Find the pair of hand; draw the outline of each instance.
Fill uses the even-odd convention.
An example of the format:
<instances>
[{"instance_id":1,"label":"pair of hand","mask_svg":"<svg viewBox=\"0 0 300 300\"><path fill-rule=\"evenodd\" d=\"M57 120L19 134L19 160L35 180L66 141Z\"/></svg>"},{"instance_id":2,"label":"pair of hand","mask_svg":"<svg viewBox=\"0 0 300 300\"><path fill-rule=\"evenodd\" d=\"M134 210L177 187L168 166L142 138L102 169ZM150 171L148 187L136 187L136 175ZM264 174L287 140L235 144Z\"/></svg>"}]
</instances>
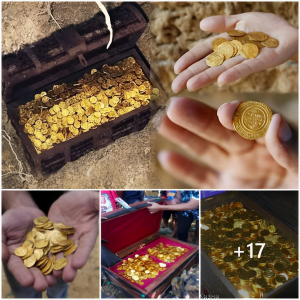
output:
<instances>
[{"instance_id":1,"label":"pair of hand","mask_svg":"<svg viewBox=\"0 0 300 300\"><path fill-rule=\"evenodd\" d=\"M159 131L164 137L177 144L185 151L193 156L201 165L172 152L161 152L159 156L160 163L165 170L180 180L196 188L271 188L298 188L298 160L297 135L292 132L287 124L279 113L274 115L268 131L266 137L253 141L247 140L239 136L234 130L232 123L234 113L240 103L236 101L222 105L217 111L197 101L187 98L172 98L169 108ZM206 65L205 57L212 52L211 42L218 37L229 37L226 33L215 36L200 43L180 58L175 64L174 71L178 75L172 84L173 91L177 93L186 87L191 92L217 81L219 85L225 85L256 72L279 65L290 59L298 62L298 30L280 17L270 13L245 13L231 16L217 16L209 17L201 21L200 26L202 30L212 32L224 32L235 29L247 32L258 31L263 31L271 37L278 39L280 44L277 48L262 48L256 58L247 60L240 56L228 59L221 66L210 68Z\"/></svg>"},{"instance_id":2,"label":"pair of hand","mask_svg":"<svg viewBox=\"0 0 300 300\"><path fill-rule=\"evenodd\" d=\"M67 282L73 281L76 276L77 270L83 267L87 261L89 255L95 244L98 235L99 227L98 221L99 217L99 194L96 192L82 191L67 192L52 204L47 217L52 221L57 223L60 222L66 225L75 227L76 233L68 237L78 246L76 252L67 257L68 263L64 269L59 271L53 270L52 274L44 276L38 268L34 267L27 269L24 265L22 259L14 255L14 250L18 247L22 246L28 232L30 232L34 226L33 221L36 217L44 216L43 212L37 208L22 206L7 210L2 217L2 259L7 265L9 269L21 286L33 286L36 290L41 292L45 290L50 286L55 285L56 279L61 277ZM63 257L63 253L56 255L56 259Z\"/></svg>"}]
</instances>

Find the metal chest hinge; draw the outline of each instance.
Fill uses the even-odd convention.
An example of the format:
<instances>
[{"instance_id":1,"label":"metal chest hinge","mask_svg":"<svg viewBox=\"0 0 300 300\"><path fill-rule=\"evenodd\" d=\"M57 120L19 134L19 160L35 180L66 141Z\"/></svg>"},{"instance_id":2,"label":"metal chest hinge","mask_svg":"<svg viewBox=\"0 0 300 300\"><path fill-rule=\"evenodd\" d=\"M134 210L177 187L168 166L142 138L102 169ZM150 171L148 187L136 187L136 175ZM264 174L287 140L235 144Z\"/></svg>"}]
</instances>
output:
<instances>
[{"instance_id":1,"label":"metal chest hinge","mask_svg":"<svg viewBox=\"0 0 300 300\"><path fill-rule=\"evenodd\" d=\"M82 66L86 67L88 64L83 54L87 51L87 46L83 37L79 35L79 33L75 30L71 28L65 28L67 29L62 29L62 30L55 33L55 37L56 39L67 53L69 54L70 58L77 56Z\"/></svg>"}]
</instances>

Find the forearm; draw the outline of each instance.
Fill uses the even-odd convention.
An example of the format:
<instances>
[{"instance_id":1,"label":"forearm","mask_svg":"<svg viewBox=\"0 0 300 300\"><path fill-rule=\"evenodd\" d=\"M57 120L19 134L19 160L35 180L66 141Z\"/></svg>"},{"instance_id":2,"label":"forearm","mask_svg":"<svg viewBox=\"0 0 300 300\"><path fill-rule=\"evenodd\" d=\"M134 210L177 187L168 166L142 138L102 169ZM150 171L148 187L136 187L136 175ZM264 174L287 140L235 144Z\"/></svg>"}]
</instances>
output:
<instances>
[{"instance_id":1,"label":"forearm","mask_svg":"<svg viewBox=\"0 0 300 300\"><path fill-rule=\"evenodd\" d=\"M10 209L15 208L19 206L33 207L37 208L37 206L31 196L29 192L25 191L3 191L2 194L2 214L6 211Z\"/></svg>"},{"instance_id":2,"label":"forearm","mask_svg":"<svg viewBox=\"0 0 300 300\"><path fill-rule=\"evenodd\" d=\"M162 210L183 211L181 210L192 210L198 207L199 205L199 201L195 200L192 198L189 202L185 203L176 204L172 205L169 205L163 206Z\"/></svg>"}]
</instances>

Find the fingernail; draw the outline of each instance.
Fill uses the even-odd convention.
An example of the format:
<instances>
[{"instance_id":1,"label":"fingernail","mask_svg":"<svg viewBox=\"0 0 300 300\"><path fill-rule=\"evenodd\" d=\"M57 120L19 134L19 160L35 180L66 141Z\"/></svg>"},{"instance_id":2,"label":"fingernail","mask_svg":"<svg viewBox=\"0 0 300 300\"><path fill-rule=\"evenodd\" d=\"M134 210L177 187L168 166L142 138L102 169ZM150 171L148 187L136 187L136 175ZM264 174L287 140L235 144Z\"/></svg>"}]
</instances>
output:
<instances>
[{"instance_id":1,"label":"fingernail","mask_svg":"<svg viewBox=\"0 0 300 300\"><path fill-rule=\"evenodd\" d=\"M292 133L290 128L286 121L281 117L282 119L280 127L278 134L279 139L283 142L286 142L290 140L292 136Z\"/></svg>"},{"instance_id":2,"label":"fingernail","mask_svg":"<svg viewBox=\"0 0 300 300\"><path fill-rule=\"evenodd\" d=\"M222 85L218 83L217 82L218 87L222 87L224 85Z\"/></svg>"},{"instance_id":3,"label":"fingernail","mask_svg":"<svg viewBox=\"0 0 300 300\"><path fill-rule=\"evenodd\" d=\"M159 152L157 156L158 159L161 164L166 158L168 154L168 151L164 150L163 150Z\"/></svg>"}]
</instances>

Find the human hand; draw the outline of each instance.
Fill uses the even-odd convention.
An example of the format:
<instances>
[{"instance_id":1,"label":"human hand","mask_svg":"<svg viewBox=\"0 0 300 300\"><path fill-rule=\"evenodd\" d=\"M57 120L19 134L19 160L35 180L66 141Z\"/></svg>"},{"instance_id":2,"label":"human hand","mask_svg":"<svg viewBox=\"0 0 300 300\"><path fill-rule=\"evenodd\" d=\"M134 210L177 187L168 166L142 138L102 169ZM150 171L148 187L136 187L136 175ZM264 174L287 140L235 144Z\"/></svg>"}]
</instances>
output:
<instances>
[{"instance_id":1,"label":"human hand","mask_svg":"<svg viewBox=\"0 0 300 300\"><path fill-rule=\"evenodd\" d=\"M228 16L214 16L203 19L200 23L200 27L203 31L214 32L226 32L207 39L205 41L198 44L180 58L176 63L174 67L174 72L178 75L172 83L172 89L174 93L177 93L186 87L189 91L194 91L199 89L216 81L220 86L234 82L239 79L268 68L277 66L291 59L298 61L298 29L294 27L277 15L269 13L252 12ZM206 56L212 52L211 42L218 37L223 37L228 38L226 31L233 29L241 30L246 32L261 31L278 40L280 45L276 48L262 48L256 58L247 60L240 55L226 60L222 65L211 68L206 65Z\"/></svg>"},{"instance_id":2,"label":"human hand","mask_svg":"<svg viewBox=\"0 0 300 300\"><path fill-rule=\"evenodd\" d=\"M24 264L21 258L14 254L14 250L18 247L22 246L27 234L33 229L34 225L33 220L38 217L45 216L43 212L37 208L23 206L19 206L8 210L2 215L2 260L7 264L8 268L20 285L24 287L33 286L34 289L40 292L44 291L50 286L56 285L56 278L52 275L48 275L44 276L38 268L34 267L27 269Z\"/></svg>"},{"instance_id":3,"label":"human hand","mask_svg":"<svg viewBox=\"0 0 300 300\"><path fill-rule=\"evenodd\" d=\"M154 202L150 203L150 206L147 207L148 211L149 209L150 214L156 213L160 211L160 209L161 211L163 206L158 204Z\"/></svg>"},{"instance_id":4,"label":"human hand","mask_svg":"<svg viewBox=\"0 0 300 300\"><path fill-rule=\"evenodd\" d=\"M98 221L99 219L99 193L90 191L75 191L66 193L53 203L49 211L48 216L49 219L54 222L60 222L68 226L74 226L76 232L68 238L74 240L74 244L78 245L78 246L75 252L67 257L68 263L63 270L53 270L53 275L56 277L62 277L64 281L69 282L73 281L76 276L77 270L83 267L87 261L90 254L95 244L98 235L99 227ZM63 252L56 255L56 260L63 256Z\"/></svg>"},{"instance_id":5,"label":"human hand","mask_svg":"<svg viewBox=\"0 0 300 300\"><path fill-rule=\"evenodd\" d=\"M232 123L234 113L240 102L236 101L222 105L218 111L198 101L183 97L173 98L159 131L161 135L180 146L183 150L202 162L202 166L173 152L162 152L159 156L159 160L163 168L175 177L196 188L223 189L235 188L248 189L254 188L261 189L297 188L298 182L298 164L297 135L292 133L288 125L278 113L274 115L265 137L255 140L247 140L238 135L234 130Z\"/></svg>"}]
</instances>

